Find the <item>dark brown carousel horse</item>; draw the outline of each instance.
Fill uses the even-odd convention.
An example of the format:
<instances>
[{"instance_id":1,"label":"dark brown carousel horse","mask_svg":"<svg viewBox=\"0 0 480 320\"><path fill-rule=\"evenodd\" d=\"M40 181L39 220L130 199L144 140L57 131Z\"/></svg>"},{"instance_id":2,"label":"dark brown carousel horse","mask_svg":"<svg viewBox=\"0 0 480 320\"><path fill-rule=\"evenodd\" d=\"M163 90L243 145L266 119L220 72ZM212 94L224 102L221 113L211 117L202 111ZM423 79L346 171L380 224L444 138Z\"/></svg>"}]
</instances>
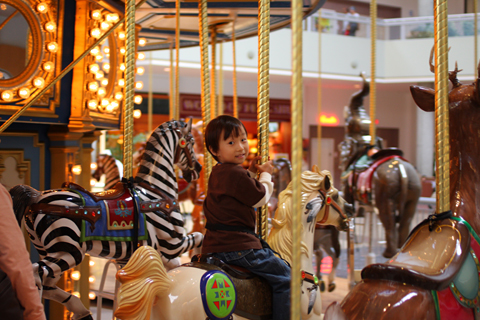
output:
<instances>
[{"instance_id":1,"label":"dark brown carousel horse","mask_svg":"<svg viewBox=\"0 0 480 320\"><path fill-rule=\"evenodd\" d=\"M459 319L466 320L480 319L479 271L480 237L479 201L480 197L480 174L478 168L480 157L480 79L478 78L471 84L462 84L457 80L458 68L448 74L453 86L449 93L450 183L450 211L433 215L416 227L411 233L399 253L386 263L371 265L362 270L362 281L355 286L340 304L333 303L326 311L325 319L386 319L390 320L405 319ZM435 108L435 89L416 86L411 86L411 93L417 105L424 111L433 112Z\"/></svg>"},{"instance_id":2,"label":"dark brown carousel horse","mask_svg":"<svg viewBox=\"0 0 480 320\"><path fill-rule=\"evenodd\" d=\"M341 157L340 169L346 174L342 175L343 190L346 201L353 204L355 200L364 205L377 208L380 219L385 229L386 247L383 256L387 258L392 257L403 244L407 237L421 191L421 184L419 176L413 165L403 158L400 149L382 149L381 138L377 138L375 146L379 151L368 158L366 154L370 146L370 136L369 129L371 121L363 105L363 99L369 92L369 85L362 73L363 83L363 88L352 96L349 107L345 107L346 119L346 138L339 146Z\"/></svg>"}]
</instances>

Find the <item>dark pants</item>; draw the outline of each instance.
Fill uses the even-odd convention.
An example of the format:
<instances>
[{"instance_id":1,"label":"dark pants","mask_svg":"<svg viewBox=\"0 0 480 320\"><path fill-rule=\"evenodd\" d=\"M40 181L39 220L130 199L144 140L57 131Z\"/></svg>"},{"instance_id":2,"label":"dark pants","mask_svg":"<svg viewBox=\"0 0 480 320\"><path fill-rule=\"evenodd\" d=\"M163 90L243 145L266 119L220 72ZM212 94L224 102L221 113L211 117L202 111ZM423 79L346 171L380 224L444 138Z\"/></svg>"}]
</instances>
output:
<instances>
[{"instance_id":1,"label":"dark pants","mask_svg":"<svg viewBox=\"0 0 480 320\"><path fill-rule=\"evenodd\" d=\"M255 250L253 249L235 252L217 253L213 255L229 264L240 266L265 279L271 285L273 294L272 300L273 306L273 320L286 320L290 319L290 289L291 269L283 260L275 256L271 249L263 249Z\"/></svg>"},{"instance_id":2,"label":"dark pants","mask_svg":"<svg viewBox=\"0 0 480 320\"><path fill-rule=\"evenodd\" d=\"M1 314L0 319L5 320L23 320L23 312L24 308L20 305L19 301L16 296L15 292L9 279L5 272L0 269L0 306Z\"/></svg>"}]
</instances>

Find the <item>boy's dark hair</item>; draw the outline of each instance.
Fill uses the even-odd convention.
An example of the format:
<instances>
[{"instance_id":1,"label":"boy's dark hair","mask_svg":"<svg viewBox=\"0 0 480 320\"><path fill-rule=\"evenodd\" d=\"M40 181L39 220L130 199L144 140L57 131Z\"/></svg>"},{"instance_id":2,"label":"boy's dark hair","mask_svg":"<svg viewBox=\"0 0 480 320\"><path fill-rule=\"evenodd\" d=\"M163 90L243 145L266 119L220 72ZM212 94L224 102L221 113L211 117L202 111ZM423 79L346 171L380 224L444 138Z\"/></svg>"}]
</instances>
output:
<instances>
[{"instance_id":1,"label":"boy's dark hair","mask_svg":"<svg viewBox=\"0 0 480 320\"><path fill-rule=\"evenodd\" d=\"M219 143L221 136L222 130L224 133L223 140L227 139L233 134L234 138L235 137L239 136L241 132L240 129L243 128L247 134L247 131L242 122L236 118L232 116L226 115L221 115L210 121L207 126L205 132L205 142L206 148L210 153L215 160L218 161L217 157L211 152L217 152L219 149Z\"/></svg>"}]
</instances>

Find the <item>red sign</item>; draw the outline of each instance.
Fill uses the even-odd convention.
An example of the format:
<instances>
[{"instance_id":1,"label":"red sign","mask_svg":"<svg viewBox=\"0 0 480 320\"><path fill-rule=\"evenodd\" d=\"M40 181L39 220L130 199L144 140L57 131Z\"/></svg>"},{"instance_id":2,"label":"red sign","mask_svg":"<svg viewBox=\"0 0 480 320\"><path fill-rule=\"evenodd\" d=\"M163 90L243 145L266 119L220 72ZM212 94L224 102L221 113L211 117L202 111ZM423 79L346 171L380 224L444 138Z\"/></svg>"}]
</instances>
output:
<instances>
[{"instance_id":1,"label":"red sign","mask_svg":"<svg viewBox=\"0 0 480 320\"><path fill-rule=\"evenodd\" d=\"M180 94L180 117L184 118L189 117L195 117L202 118L201 107L201 95L184 94ZM291 107L290 100L284 99L270 99L269 118L272 121L290 121L291 117ZM257 98L238 97L239 118L244 119L257 119ZM224 113L232 115L233 113L233 97L224 96Z\"/></svg>"}]
</instances>

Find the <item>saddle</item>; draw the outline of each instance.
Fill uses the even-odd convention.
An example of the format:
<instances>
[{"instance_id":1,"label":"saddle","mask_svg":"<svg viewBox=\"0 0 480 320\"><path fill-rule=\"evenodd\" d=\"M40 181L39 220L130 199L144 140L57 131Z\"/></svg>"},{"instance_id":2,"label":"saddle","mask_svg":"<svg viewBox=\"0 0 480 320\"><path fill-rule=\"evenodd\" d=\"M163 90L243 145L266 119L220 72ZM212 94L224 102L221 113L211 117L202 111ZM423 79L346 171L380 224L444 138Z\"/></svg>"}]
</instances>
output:
<instances>
[{"instance_id":1,"label":"saddle","mask_svg":"<svg viewBox=\"0 0 480 320\"><path fill-rule=\"evenodd\" d=\"M429 230L430 223L427 219L417 226L410 234L405 244L393 258L384 264L373 264L366 267L362 270L362 279L389 280L408 284L420 287L424 289L440 291L448 287L453 280L463 264L469 252L470 243L471 239L469 231L466 225L458 221L451 219L445 219L437 222L432 225L432 231Z\"/></svg>"},{"instance_id":2,"label":"saddle","mask_svg":"<svg viewBox=\"0 0 480 320\"><path fill-rule=\"evenodd\" d=\"M65 182L62 184L62 188L66 188L80 191L85 193L89 196L96 202L104 200L110 200L118 198L122 196L125 192L124 182L118 181L114 186L114 187L108 190L95 193L92 193L81 186L73 182Z\"/></svg>"},{"instance_id":3,"label":"saddle","mask_svg":"<svg viewBox=\"0 0 480 320\"><path fill-rule=\"evenodd\" d=\"M242 317L249 319L254 319L263 320L272 319L272 291L271 287L266 280L255 275L246 269L241 267L228 264L210 254L199 254L192 257L192 261L181 266L193 267L205 270L218 270L228 274L231 278L237 290L237 305L234 313Z\"/></svg>"}]
</instances>

